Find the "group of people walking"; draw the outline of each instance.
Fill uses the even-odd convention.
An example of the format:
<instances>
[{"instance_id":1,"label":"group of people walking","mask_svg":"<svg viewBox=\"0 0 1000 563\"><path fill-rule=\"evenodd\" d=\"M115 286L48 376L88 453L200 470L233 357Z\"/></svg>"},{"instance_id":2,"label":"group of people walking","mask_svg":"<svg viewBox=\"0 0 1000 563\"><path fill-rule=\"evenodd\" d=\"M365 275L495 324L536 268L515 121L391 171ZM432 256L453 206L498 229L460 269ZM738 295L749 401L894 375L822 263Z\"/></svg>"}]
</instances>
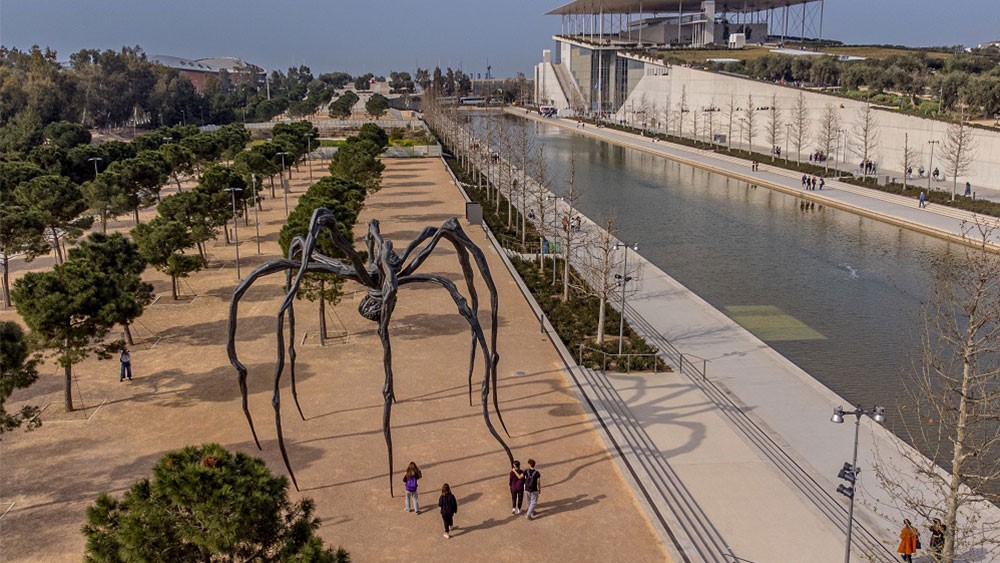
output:
<instances>
[{"instance_id":1,"label":"group of people walking","mask_svg":"<svg viewBox=\"0 0 1000 563\"><path fill-rule=\"evenodd\" d=\"M528 468L522 470L520 461L515 461L509 474L509 484L512 506L512 514L518 515L522 514L523 503L526 496L528 504L526 516L528 520L533 519L541 490L541 473L535 468L536 460L528 459ZM418 492L418 482L422 477L422 473L416 463L411 461L402 478L405 490L404 512L420 514L420 508ZM444 483L441 489L438 504L444 527L443 537L450 538L452 529L457 527L454 523L454 517L458 512L458 502L448 483Z\"/></svg>"},{"instance_id":2,"label":"group of people walking","mask_svg":"<svg viewBox=\"0 0 1000 563\"><path fill-rule=\"evenodd\" d=\"M897 551L901 556L902 560L908 563L912 563L913 555L919 550L923 549L920 539L920 535L918 529L911 524L910 520L904 518L904 526L899 535L900 539L900 543ZM940 560L940 556L944 547L946 527L939 518L933 518L932 523L929 527L930 534L928 547L930 552L934 555L935 560Z\"/></svg>"},{"instance_id":3,"label":"group of people walking","mask_svg":"<svg viewBox=\"0 0 1000 563\"><path fill-rule=\"evenodd\" d=\"M801 179L803 189L810 190L815 190L817 189L822 190L825 185L825 179L807 175L804 174Z\"/></svg>"}]
</instances>

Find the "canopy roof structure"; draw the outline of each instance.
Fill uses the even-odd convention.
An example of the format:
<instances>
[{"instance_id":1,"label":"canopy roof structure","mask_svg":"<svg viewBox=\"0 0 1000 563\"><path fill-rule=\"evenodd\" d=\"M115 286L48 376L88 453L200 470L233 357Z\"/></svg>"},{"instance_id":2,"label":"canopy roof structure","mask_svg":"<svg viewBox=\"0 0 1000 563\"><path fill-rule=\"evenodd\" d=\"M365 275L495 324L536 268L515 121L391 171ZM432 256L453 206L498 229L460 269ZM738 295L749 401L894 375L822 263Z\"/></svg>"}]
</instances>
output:
<instances>
[{"instance_id":1,"label":"canopy roof structure","mask_svg":"<svg viewBox=\"0 0 1000 563\"><path fill-rule=\"evenodd\" d=\"M547 12L547 15L590 14L603 14L652 13L656 12L673 13L696 13L702 10L702 0L576 0ZM812 0L716 0L715 5L716 12L723 13L748 13L808 3Z\"/></svg>"}]
</instances>

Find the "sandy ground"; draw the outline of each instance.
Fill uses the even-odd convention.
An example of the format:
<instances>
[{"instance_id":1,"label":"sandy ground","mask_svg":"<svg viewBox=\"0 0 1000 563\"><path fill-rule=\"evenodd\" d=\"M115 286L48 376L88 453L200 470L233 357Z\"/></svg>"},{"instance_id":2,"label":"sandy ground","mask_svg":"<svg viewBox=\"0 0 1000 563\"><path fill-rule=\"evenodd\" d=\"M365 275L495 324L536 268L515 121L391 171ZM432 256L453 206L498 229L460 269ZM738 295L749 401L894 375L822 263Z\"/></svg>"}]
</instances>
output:
<instances>
[{"instance_id":1,"label":"sandy ground","mask_svg":"<svg viewBox=\"0 0 1000 563\"><path fill-rule=\"evenodd\" d=\"M485 427L479 406L470 407L466 383L469 331L445 290L420 284L403 288L391 326L397 402L392 411L396 496L390 498L385 445L381 430L383 369L375 325L357 315L358 287L349 285L343 302L327 311L332 339L321 348L316 337L317 307L305 301L297 305L298 388L305 421L298 417L285 379L282 384L284 430L290 458L303 495L315 499L324 541L349 549L355 561L472 561L664 561L668 557L559 369L559 359L481 231L469 227L469 235L485 250L500 293L500 398L515 458L538 460L544 486L536 521L510 515L506 456ZM75 368L74 392L78 411L62 412L62 378L50 363L38 384L11 397L10 409L24 402L45 407L41 429L7 434L0 443L0 561L79 561L85 543L80 531L86 508L101 491L119 494L144 475L165 451L209 441L262 457L275 473L286 474L277 446L270 402L275 347L274 330L282 275L263 279L245 298L240 312L239 353L250 369L251 409L264 450L257 451L240 409L238 387L224 350L228 301L236 281L233 246L210 242L211 266L183 282L184 300L171 301L168 278L150 269L146 274L160 296L135 326L138 341L133 349L134 382L118 383L116 361L87 360ZM385 188L370 198L356 233L361 235L369 218L380 218L383 233L401 248L423 228L463 213L463 203L439 159L386 160ZM256 255L253 223L240 229L243 272L278 253L277 234L285 216L281 198L266 201L260 224L263 255ZM400 472L411 459L422 467L421 514L404 513ZM460 505L454 538L444 540L436 505L440 484L450 482ZM443 245L419 271L461 279L455 252ZM292 178L293 202L309 184L305 168ZM42 258L16 270L50 268L52 259ZM16 319L14 310L5 310L0 319Z\"/></svg>"}]
</instances>

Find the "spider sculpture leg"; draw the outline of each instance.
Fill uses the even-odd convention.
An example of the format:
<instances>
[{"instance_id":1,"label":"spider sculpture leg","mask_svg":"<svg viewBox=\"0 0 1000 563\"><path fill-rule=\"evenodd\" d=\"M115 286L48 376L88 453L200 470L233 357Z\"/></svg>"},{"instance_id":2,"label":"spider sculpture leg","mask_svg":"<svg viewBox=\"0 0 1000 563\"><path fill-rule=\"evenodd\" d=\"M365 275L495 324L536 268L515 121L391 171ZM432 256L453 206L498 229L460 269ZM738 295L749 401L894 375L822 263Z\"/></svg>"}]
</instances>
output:
<instances>
[{"instance_id":1,"label":"spider sculpture leg","mask_svg":"<svg viewBox=\"0 0 1000 563\"><path fill-rule=\"evenodd\" d=\"M463 264L463 269L466 273L467 284L471 287L473 283L471 276L471 266L467 269L465 265L468 260L467 252L472 254L490 292L491 308L491 351L487 359L491 369L489 376L493 387L493 402L495 411L506 434L510 436L499 408L497 388L497 366L500 358L496 351L498 328L498 298L495 284L492 278L488 264L483 253L464 232L456 219L452 217L439 228L434 230L432 238L405 268L401 269L400 276L412 274L427 258L434 249L441 238L449 240L455 247ZM471 288L470 293L473 300L473 312L478 318L476 293ZM421 241L419 237L407 249L404 257ZM475 353L473 341L472 360Z\"/></svg>"},{"instance_id":2,"label":"spider sculpture leg","mask_svg":"<svg viewBox=\"0 0 1000 563\"><path fill-rule=\"evenodd\" d=\"M469 307L468 303L451 280L439 276L427 274L416 274L399 278L399 285L418 282L426 282L438 284L446 289L453 299L460 313L469 323L478 343L487 359L481 392L481 397L484 420L489 431L502 447L507 455L512 465L514 460L510 449L493 425L489 416L488 400L491 380L490 375L492 367L489 359L486 341L482 328L473 310Z\"/></svg>"},{"instance_id":3,"label":"spider sculpture leg","mask_svg":"<svg viewBox=\"0 0 1000 563\"><path fill-rule=\"evenodd\" d=\"M295 405L303 422L305 418L298 398L297 391L295 365L297 354L295 348L295 329L294 303L289 306L288 313L289 336L288 345L289 367L291 391ZM297 254L301 254L302 247L304 246L304 240L300 237L295 237L289 244L288 258L293 261ZM286 270L286 280L285 287L286 291L290 291L292 269Z\"/></svg>"},{"instance_id":4,"label":"spider sculpture leg","mask_svg":"<svg viewBox=\"0 0 1000 563\"><path fill-rule=\"evenodd\" d=\"M431 242L423 249L414 260L415 265L404 269L410 273L425 260L441 236L441 229L433 227L426 227L408 246L401 257L401 262L405 260L418 245L430 238ZM467 251L462 245L450 239L454 244L470 296L472 310L478 317L478 294L475 287L474 274ZM468 375L468 393L470 407L473 403L472 394L472 380L475 367L476 349L476 336L473 332L471 338L470 355Z\"/></svg>"},{"instance_id":5,"label":"spider sculpture leg","mask_svg":"<svg viewBox=\"0 0 1000 563\"><path fill-rule=\"evenodd\" d=\"M391 349L391 343L389 335L389 322L396 303L396 295L398 287L398 283L395 271L389 261L388 257L392 252L392 243L388 241L381 241L381 259L378 266L382 281L382 310L378 332L383 348L383 358L385 377L382 393L384 398L383 421L383 432L387 447L389 468L390 496L394 496L393 484L393 455L391 433L391 407L395 399L394 394Z\"/></svg>"},{"instance_id":6,"label":"spider sculpture leg","mask_svg":"<svg viewBox=\"0 0 1000 563\"><path fill-rule=\"evenodd\" d=\"M229 326L227 344L227 351L231 363L237 370L242 399L242 406L257 448L262 450L248 406L248 392L246 382L248 371L246 367L238 358L235 346L239 302L248 289L260 278L278 272L296 270L302 268L302 263L286 259L281 259L267 262L258 267L241 282L234 291L230 307ZM278 359L275 371L275 380L272 404L275 410L276 431L278 444L285 464L294 485L298 491L297 480L290 464L284 442L280 413L280 378L282 374L284 361L283 318L279 313L278 328L278 342L277 351ZM334 260L330 260L325 263L316 263L306 264L306 271L333 274L359 282L359 277L353 269Z\"/></svg>"}]
</instances>

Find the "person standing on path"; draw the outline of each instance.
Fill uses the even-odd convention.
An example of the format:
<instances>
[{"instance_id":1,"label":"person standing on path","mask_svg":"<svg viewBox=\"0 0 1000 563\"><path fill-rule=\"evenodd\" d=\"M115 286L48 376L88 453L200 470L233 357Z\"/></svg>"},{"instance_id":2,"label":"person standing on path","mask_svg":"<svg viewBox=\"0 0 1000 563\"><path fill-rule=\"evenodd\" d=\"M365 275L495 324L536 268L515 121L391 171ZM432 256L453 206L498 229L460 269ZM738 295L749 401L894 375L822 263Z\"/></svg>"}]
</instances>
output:
<instances>
[{"instance_id":1,"label":"person standing on path","mask_svg":"<svg viewBox=\"0 0 1000 563\"><path fill-rule=\"evenodd\" d=\"M417 514L420 514L418 495L418 481L422 476L421 472L415 462L411 461L408 466L403 478L405 491L404 512L409 512L412 500L413 511Z\"/></svg>"},{"instance_id":2,"label":"person standing on path","mask_svg":"<svg viewBox=\"0 0 1000 563\"><path fill-rule=\"evenodd\" d=\"M908 563L912 563L912 557L918 549L919 541L919 532L912 525L908 519L904 519L904 526L899 535L901 541L897 550L901 555L902 560Z\"/></svg>"},{"instance_id":3,"label":"person standing on path","mask_svg":"<svg viewBox=\"0 0 1000 563\"><path fill-rule=\"evenodd\" d=\"M971 183L967 181L965 185L965 191L964 195L967 197L970 197L972 193L971 187Z\"/></svg>"},{"instance_id":4,"label":"person standing on path","mask_svg":"<svg viewBox=\"0 0 1000 563\"><path fill-rule=\"evenodd\" d=\"M438 505L440 509L444 527L444 533L443 535L446 539L450 537L449 531L454 527L453 518L458 511L457 499L452 493L449 484L445 483L442 487Z\"/></svg>"},{"instance_id":5,"label":"person standing on path","mask_svg":"<svg viewBox=\"0 0 1000 563\"><path fill-rule=\"evenodd\" d=\"M541 473L535 469L536 461L530 458L528 461L529 468L524 472L525 480L524 488L528 503L527 513L526 517L530 520L534 518L534 514L541 490Z\"/></svg>"},{"instance_id":6,"label":"person standing on path","mask_svg":"<svg viewBox=\"0 0 1000 563\"><path fill-rule=\"evenodd\" d=\"M524 495L525 473L521 470L519 461L514 461L512 468L509 475L509 486L511 494L512 504L512 514L521 514L522 510Z\"/></svg>"},{"instance_id":7,"label":"person standing on path","mask_svg":"<svg viewBox=\"0 0 1000 563\"><path fill-rule=\"evenodd\" d=\"M918 206L920 208L925 208L926 206L925 198L925 194L922 190L919 195L919 199Z\"/></svg>"},{"instance_id":8,"label":"person standing on path","mask_svg":"<svg viewBox=\"0 0 1000 563\"><path fill-rule=\"evenodd\" d=\"M127 379L131 381L132 379L131 356L128 349L124 348L120 355L120 377L119 381L123 382L127 375Z\"/></svg>"},{"instance_id":9,"label":"person standing on path","mask_svg":"<svg viewBox=\"0 0 1000 563\"><path fill-rule=\"evenodd\" d=\"M945 540L944 534L948 528L943 524L939 518L933 518L933 522L930 528L930 534L929 545L930 551L935 555L935 561L939 561L944 546Z\"/></svg>"}]
</instances>

